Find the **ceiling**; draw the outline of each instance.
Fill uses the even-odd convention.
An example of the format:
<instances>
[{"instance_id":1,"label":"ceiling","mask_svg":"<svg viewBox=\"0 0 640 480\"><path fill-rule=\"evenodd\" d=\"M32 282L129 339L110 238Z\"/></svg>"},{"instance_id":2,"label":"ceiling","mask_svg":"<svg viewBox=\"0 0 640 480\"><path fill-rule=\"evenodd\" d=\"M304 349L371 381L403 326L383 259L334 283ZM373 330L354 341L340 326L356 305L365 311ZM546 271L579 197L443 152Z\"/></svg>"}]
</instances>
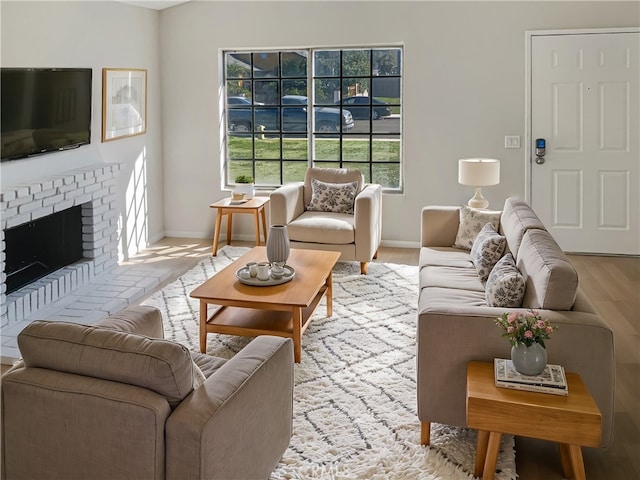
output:
<instances>
[{"instance_id":1,"label":"ceiling","mask_svg":"<svg viewBox=\"0 0 640 480\"><path fill-rule=\"evenodd\" d=\"M126 0L115 0L127 4L157 10L162 10L170 7L188 2L190 0Z\"/></svg>"}]
</instances>

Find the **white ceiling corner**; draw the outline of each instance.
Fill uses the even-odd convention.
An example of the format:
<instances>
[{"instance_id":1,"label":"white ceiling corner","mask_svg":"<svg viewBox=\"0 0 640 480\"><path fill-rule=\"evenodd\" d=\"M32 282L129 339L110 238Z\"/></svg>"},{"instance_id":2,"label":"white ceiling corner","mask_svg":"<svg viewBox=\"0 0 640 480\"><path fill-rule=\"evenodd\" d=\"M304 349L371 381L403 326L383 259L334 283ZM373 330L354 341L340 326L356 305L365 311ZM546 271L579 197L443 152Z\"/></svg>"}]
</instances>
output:
<instances>
[{"instance_id":1,"label":"white ceiling corner","mask_svg":"<svg viewBox=\"0 0 640 480\"><path fill-rule=\"evenodd\" d=\"M140 7L142 7L157 10L161 10L181 4L186 3L191 0L115 0L119 2Z\"/></svg>"}]
</instances>

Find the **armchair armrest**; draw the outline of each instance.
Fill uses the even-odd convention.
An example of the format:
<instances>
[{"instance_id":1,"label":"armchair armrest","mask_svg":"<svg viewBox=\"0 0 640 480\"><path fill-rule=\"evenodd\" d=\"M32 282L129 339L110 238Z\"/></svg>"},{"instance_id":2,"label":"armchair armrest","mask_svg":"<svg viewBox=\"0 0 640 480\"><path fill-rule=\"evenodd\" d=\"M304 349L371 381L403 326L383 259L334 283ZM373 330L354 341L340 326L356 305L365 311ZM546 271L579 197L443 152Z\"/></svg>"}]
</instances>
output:
<instances>
[{"instance_id":1,"label":"armchair armrest","mask_svg":"<svg viewBox=\"0 0 640 480\"><path fill-rule=\"evenodd\" d=\"M356 197L354 205L355 238L356 252L356 259L360 261L368 262L376 252L381 241L382 221L382 187L378 184L368 184L363 189Z\"/></svg>"},{"instance_id":2,"label":"armchair armrest","mask_svg":"<svg viewBox=\"0 0 640 480\"><path fill-rule=\"evenodd\" d=\"M260 335L207 379L203 385L193 391L175 410L168 420L166 426L166 479L198 478L221 479L267 478L276 465L289 444L292 432L293 402L293 344L291 339ZM251 458L247 459L247 452L251 452Z\"/></svg>"},{"instance_id":3,"label":"armchair armrest","mask_svg":"<svg viewBox=\"0 0 640 480\"><path fill-rule=\"evenodd\" d=\"M286 225L294 219L303 213L305 208L303 198L304 186L302 181L283 185L272 192L270 196L270 220L272 225L277 224Z\"/></svg>"},{"instance_id":4,"label":"armchair armrest","mask_svg":"<svg viewBox=\"0 0 640 480\"><path fill-rule=\"evenodd\" d=\"M422 208L421 217L421 247L451 247L455 242L459 225L459 212L460 208L456 206L427 206Z\"/></svg>"}]
</instances>

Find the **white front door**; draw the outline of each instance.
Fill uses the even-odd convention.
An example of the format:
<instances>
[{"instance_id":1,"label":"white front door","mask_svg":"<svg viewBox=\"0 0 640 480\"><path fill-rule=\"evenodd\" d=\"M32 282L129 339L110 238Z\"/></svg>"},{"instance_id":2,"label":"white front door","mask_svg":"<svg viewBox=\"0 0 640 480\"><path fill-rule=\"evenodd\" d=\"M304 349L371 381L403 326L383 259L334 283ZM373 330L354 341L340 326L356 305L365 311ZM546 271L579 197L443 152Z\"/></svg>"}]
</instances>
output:
<instances>
[{"instance_id":1,"label":"white front door","mask_svg":"<svg viewBox=\"0 0 640 480\"><path fill-rule=\"evenodd\" d=\"M531 35L531 95L530 99L531 125L530 204L564 251L577 253L640 254L640 179L639 114L640 104L639 89L640 31L627 33ZM546 153L542 160L535 156L536 139L545 139Z\"/></svg>"}]
</instances>

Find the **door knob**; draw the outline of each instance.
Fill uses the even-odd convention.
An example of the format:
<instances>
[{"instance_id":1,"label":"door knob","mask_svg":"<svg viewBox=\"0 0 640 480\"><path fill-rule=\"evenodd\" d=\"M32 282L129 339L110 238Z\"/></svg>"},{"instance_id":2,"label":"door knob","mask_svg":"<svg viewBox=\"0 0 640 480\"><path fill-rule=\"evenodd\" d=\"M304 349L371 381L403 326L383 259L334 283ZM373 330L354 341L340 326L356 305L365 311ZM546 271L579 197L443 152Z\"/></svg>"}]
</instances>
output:
<instances>
[{"instance_id":1,"label":"door knob","mask_svg":"<svg viewBox=\"0 0 640 480\"><path fill-rule=\"evenodd\" d=\"M536 157L535 162L539 165L541 165L545 163L545 158L543 157Z\"/></svg>"}]
</instances>

